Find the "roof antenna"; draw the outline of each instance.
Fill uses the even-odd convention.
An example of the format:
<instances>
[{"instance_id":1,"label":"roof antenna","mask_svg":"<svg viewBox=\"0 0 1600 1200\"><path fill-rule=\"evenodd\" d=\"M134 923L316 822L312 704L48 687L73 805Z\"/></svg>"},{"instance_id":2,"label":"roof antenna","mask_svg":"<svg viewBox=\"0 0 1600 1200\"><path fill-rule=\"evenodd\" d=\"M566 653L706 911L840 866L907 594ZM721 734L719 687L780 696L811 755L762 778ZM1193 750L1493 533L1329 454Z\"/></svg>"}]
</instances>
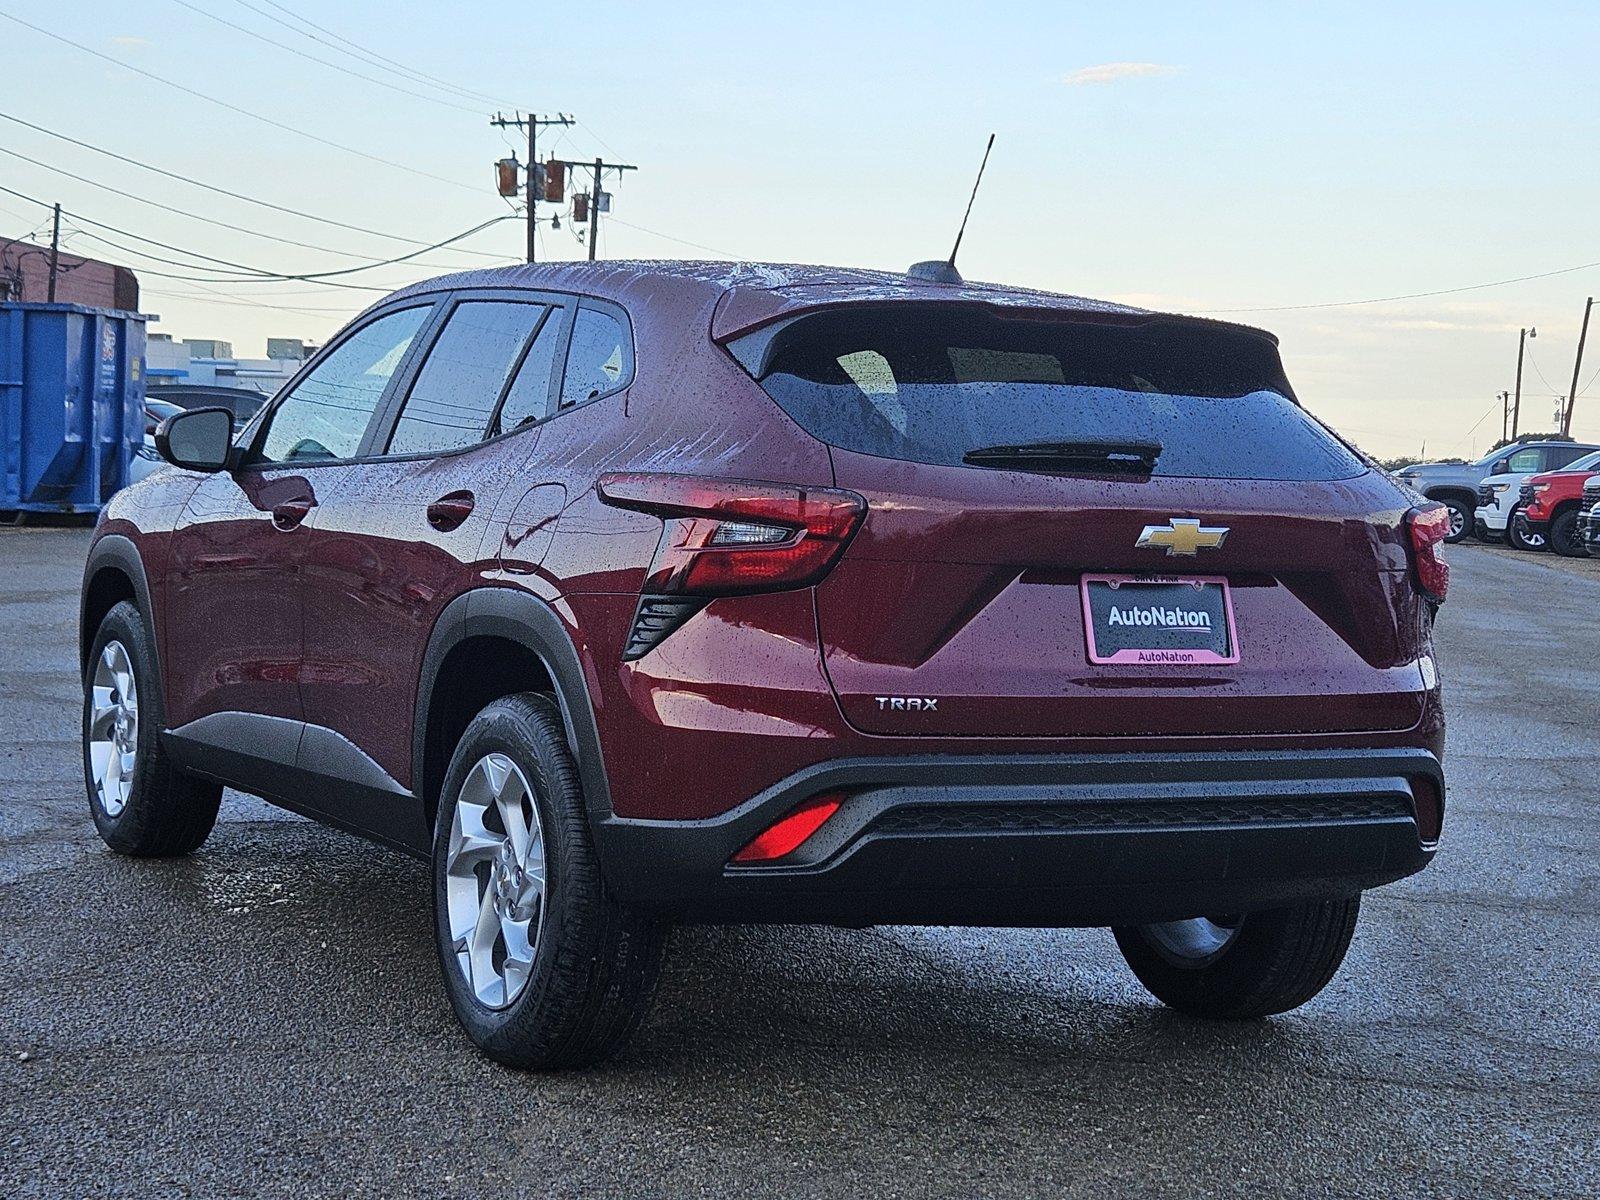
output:
<instances>
[{"instance_id":1,"label":"roof antenna","mask_svg":"<svg viewBox=\"0 0 1600 1200\"><path fill-rule=\"evenodd\" d=\"M925 281L949 284L960 284L964 281L955 265L966 226L996 135L991 133L989 137L969 201L948 260L929 260L913 264L907 271L908 277Z\"/></svg>"}]
</instances>

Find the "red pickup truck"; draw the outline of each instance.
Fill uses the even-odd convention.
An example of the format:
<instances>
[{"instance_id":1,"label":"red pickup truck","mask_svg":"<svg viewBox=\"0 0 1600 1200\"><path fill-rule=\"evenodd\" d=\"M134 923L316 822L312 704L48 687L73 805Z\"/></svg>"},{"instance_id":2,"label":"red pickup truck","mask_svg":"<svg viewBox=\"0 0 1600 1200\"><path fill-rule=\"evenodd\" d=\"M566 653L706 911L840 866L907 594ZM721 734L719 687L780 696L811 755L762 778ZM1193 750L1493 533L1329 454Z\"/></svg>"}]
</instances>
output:
<instances>
[{"instance_id":1,"label":"red pickup truck","mask_svg":"<svg viewBox=\"0 0 1600 1200\"><path fill-rule=\"evenodd\" d=\"M1600 472L1595 470L1579 471L1566 470L1548 472L1530 477L1523 485L1519 501L1520 513L1530 533L1545 535L1549 546L1559 554L1570 557L1584 557L1589 553L1579 527L1579 517L1584 498L1583 490L1585 482Z\"/></svg>"}]
</instances>

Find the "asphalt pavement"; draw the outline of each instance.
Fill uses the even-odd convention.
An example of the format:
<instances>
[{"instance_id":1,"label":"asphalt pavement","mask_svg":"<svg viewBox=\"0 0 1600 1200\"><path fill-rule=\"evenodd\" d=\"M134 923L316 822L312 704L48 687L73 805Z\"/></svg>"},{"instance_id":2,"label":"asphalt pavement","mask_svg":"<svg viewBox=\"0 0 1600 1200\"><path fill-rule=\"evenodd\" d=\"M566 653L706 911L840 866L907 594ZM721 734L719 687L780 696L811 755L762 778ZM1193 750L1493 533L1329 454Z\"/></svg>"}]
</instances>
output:
<instances>
[{"instance_id":1,"label":"asphalt pavement","mask_svg":"<svg viewBox=\"0 0 1600 1200\"><path fill-rule=\"evenodd\" d=\"M118 858L95 839L81 784L74 649L77 592L87 530L0 528L0 1144L0 1197L157 1196L615 1196L1585 1197L1600 1194L1600 573L1471 546L1450 548L1455 583L1438 630L1449 712L1449 811L1442 852L1428 872L1368 895L1351 954L1332 986L1299 1012L1252 1025L1211 1025L1165 1012L1132 980L1106 931L691 929L678 931L652 1017L621 1060L581 1074L525 1076L490 1065L459 1033L444 1000L429 935L423 865L230 793L218 829L196 856L159 863Z\"/></svg>"}]
</instances>

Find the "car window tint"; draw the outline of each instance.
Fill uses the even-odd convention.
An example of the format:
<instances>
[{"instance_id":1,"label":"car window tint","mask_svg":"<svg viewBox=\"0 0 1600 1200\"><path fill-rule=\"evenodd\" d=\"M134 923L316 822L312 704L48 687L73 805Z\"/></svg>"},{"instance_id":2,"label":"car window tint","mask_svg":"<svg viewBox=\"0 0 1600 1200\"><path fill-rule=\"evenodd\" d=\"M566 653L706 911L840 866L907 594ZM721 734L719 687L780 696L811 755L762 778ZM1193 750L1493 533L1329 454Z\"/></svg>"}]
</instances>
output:
<instances>
[{"instance_id":1,"label":"car window tint","mask_svg":"<svg viewBox=\"0 0 1600 1200\"><path fill-rule=\"evenodd\" d=\"M612 392L625 385L630 358L627 332L622 323L609 313L581 307L577 314L567 358L561 398L563 408Z\"/></svg>"},{"instance_id":2,"label":"car window tint","mask_svg":"<svg viewBox=\"0 0 1600 1200\"><path fill-rule=\"evenodd\" d=\"M503 402L496 432L508 431L545 416L548 409L551 379L555 364L555 357L562 333L562 312L552 309L538 331L533 344L529 347Z\"/></svg>"},{"instance_id":3,"label":"car window tint","mask_svg":"<svg viewBox=\"0 0 1600 1200\"><path fill-rule=\"evenodd\" d=\"M1586 448L1577 446L1548 447L1550 458L1548 469L1555 470L1565 468L1588 452Z\"/></svg>"},{"instance_id":4,"label":"car window tint","mask_svg":"<svg viewBox=\"0 0 1600 1200\"><path fill-rule=\"evenodd\" d=\"M1507 460L1508 473L1534 473L1541 470L1541 451L1537 448L1531 448L1518 451Z\"/></svg>"},{"instance_id":5,"label":"car window tint","mask_svg":"<svg viewBox=\"0 0 1600 1200\"><path fill-rule=\"evenodd\" d=\"M406 400L388 446L388 454L410 454L441 451L472 444L484 438L495 407L528 342L548 311L546 306L527 303L468 300L455 308L430 350Z\"/></svg>"},{"instance_id":6,"label":"car window tint","mask_svg":"<svg viewBox=\"0 0 1600 1200\"><path fill-rule=\"evenodd\" d=\"M939 305L909 303L875 308L827 310L797 319L773 337L759 383L796 423L822 441L854 452L935 465L968 466L970 452L1010 447L1126 441L1160 446L1153 474L1224 479L1330 480L1356 477L1365 464L1293 401L1274 345L1249 333L1180 322L1125 328L1064 319L1015 319ZM737 358L750 345L741 339L730 346Z\"/></svg>"},{"instance_id":7,"label":"car window tint","mask_svg":"<svg viewBox=\"0 0 1600 1200\"><path fill-rule=\"evenodd\" d=\"M426 305L393 312L368 324L341 343L299 383L270 416L257 461L282 462L351 458L356 454L372 416L390 380L429 313Z\"/></svg>"}]
</instances>

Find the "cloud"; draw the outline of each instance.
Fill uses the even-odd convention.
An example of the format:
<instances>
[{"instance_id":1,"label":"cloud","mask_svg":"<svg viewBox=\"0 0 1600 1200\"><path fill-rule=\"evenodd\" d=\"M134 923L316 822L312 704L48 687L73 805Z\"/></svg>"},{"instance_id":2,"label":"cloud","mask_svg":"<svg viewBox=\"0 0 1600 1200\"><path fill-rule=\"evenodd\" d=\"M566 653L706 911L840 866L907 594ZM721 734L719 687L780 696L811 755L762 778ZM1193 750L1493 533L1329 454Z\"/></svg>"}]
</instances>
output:
<instances>
[{"instance_id":1,"label":"cloud","mask_svg":"<svg viewBox=\"0 0 1600 1200\"><path fill-rule=\"evenodd\" d=\"M152 43L146 38L134 35L118 35L111 38L112 43L125 48L138 49L148 48Z\"/></svg>"},{"instance_id":2,"label":"cloud","mask_svg":"<svg viewBox=\"0 0 1600 1200\"><path fill-rule=\"evenodd\" d=\"M1180 71L1176 66L1144 62L1115 62L1086 67L1074 71L1065 76L1064 83L1075 86L1106 84L1132 78L1171 75Z\"/></svg>"}]
</instances>

